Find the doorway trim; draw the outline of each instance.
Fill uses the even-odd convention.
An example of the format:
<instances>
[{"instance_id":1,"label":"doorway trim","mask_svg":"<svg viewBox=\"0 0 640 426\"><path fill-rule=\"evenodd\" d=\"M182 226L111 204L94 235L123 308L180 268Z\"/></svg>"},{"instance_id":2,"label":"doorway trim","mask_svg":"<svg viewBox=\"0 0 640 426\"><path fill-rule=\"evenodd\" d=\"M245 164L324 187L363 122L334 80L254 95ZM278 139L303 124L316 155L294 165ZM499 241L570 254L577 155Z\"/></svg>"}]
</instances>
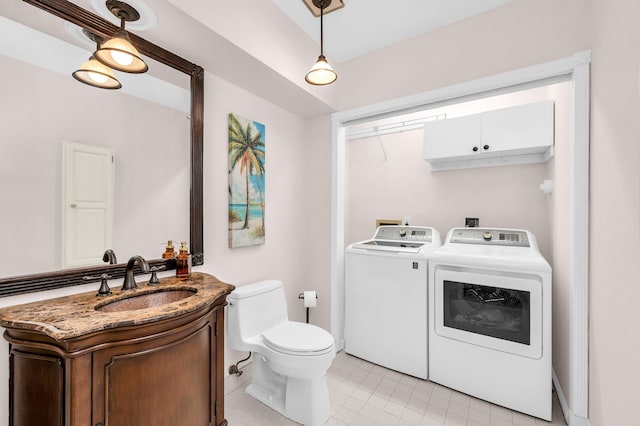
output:
<instances>
[{"instance_id":1,"label":"doorway trim","mask_svg":"<svg viewBox=\"0 0 640 426\"><path fill-rule=\"evenodd\" d=\"M562 59L445 87L380 103L332 114L332 183L331 248L331 332L336 342L336 349L344 349L344 283L346 143L346 127L354 122L363 121L409 112L442 103L508 89L515 86L534 85L542 81L568 77L571 82L570 147L570 221L571 225L570 258L570 378L569 401L561 397L564 413L569 425L574 426L588 425L588 386L589 382L588 359L588 331L589 283L588 279L589 235L589 126L590 104L590 73L591 51L583 51Z\"/></svg>"}]
</instances>

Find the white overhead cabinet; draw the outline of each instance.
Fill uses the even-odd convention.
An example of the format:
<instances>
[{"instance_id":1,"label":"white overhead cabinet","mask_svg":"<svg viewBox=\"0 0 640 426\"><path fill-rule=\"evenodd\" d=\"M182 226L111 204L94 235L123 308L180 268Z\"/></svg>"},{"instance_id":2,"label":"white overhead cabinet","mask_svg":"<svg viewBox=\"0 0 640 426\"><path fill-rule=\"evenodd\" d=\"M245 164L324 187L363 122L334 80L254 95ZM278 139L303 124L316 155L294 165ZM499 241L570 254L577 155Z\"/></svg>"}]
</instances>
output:
<instances>
[{"instance_id":1,"label":"white overhead cabinet","mask_svg":"<svg viewBox=\"0 0 640 426\"><path fill-rule=\"evenodd\" d=\"M550 100L501 109L456 118L426 122L424 126L424 157L431 165L434 170L441 170L545 162L553 156L554 129L554 102Z\"/></svg>"}]
</instances>

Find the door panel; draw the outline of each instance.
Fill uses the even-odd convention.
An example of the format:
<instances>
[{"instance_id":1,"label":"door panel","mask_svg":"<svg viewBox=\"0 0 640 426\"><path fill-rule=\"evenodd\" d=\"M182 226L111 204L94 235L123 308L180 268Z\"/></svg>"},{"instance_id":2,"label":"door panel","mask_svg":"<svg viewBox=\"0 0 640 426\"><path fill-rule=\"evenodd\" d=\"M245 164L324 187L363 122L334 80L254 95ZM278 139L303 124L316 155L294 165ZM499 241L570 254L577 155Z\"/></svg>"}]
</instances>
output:
<instances>
[{"instance_id":1,"label":"door panel","mask_svg":"<svg viewBox=\"0 0 640 426\"><path fill-rule=\"evenodd\" d=\"M94 382L96 386L104 385L104 406L105 426L124 426L139 425L172 426L179 425L208 426L214 417L212 401L213 372L211 366L214 334L214 330L207 325L182 340L149 350L139 347L132 346L107 350L99 353L94 358Z\"/></svg>"},{"instance_id":2,"label":"door panel","mask_svg":"<svg viewBox=\"0 0 640 426\"><path fill-rule=\"evenodd\" d=\"M63 146L63 230L62 234L63 256L63 267L74 267L101 263L104 250L112 247L112 235L115 156L113 150L97 147L65 142Z\"/></svg>"},{"instance_id":3,"label":"door panel","mask_svg":"<svg viewBox=\"0 0 640 426\"><path fill-rule=\"evenodd\" d=\"M10 424L17 425L42 425L55 426L64 424L63 400L64 378L64 367L61 359L56 357L38 355L25 353L15 350L11 350L10 357L12 375L10 389L12 388L10 414L11 419ZM17 393L14 389L21 389Z\"/></svg>"}]
</instances>

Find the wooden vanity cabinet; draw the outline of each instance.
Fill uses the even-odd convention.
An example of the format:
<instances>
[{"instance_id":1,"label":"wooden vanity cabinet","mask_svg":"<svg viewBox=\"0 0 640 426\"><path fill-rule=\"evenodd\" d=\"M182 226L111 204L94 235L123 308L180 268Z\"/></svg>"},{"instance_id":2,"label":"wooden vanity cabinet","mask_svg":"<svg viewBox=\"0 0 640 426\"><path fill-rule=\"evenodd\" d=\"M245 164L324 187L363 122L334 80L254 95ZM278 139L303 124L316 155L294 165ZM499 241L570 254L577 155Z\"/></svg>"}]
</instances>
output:
<instances>
[{"instance_id":1,"label":"wooden vanity cabinet","mask_svg":"<svg viewBox=\"0 0 640 426\"><path fill-rule=\"evenodd\" d=\"M10 426L56 425L75 426L174 426L178 425L203 426L227 425L224 415L223 362L224 296L213 305L178 317L142 325L135 325L106 330L66 341L57 341L38 331L7 328L4 336L10 343Z\"/></svg>"}]
</instances>

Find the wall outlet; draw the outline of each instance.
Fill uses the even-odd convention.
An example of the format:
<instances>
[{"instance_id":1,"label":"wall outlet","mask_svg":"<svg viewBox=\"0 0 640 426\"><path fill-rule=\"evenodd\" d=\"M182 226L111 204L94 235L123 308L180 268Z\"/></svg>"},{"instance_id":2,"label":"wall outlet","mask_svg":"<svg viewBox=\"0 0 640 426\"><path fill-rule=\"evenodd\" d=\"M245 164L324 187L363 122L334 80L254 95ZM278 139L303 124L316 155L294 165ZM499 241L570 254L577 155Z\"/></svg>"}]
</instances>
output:
<instances>
[{"instance_id":1,"label":"wall outlet","mask_svg":"<svg viewBox=\"0 0 640 426\"><path fill-rule=\"evenodd\" d=\"M471 218L467 217L466 219L465 217L465 227L479 227L479 218Z\"/></svg>"}]
</instances>

